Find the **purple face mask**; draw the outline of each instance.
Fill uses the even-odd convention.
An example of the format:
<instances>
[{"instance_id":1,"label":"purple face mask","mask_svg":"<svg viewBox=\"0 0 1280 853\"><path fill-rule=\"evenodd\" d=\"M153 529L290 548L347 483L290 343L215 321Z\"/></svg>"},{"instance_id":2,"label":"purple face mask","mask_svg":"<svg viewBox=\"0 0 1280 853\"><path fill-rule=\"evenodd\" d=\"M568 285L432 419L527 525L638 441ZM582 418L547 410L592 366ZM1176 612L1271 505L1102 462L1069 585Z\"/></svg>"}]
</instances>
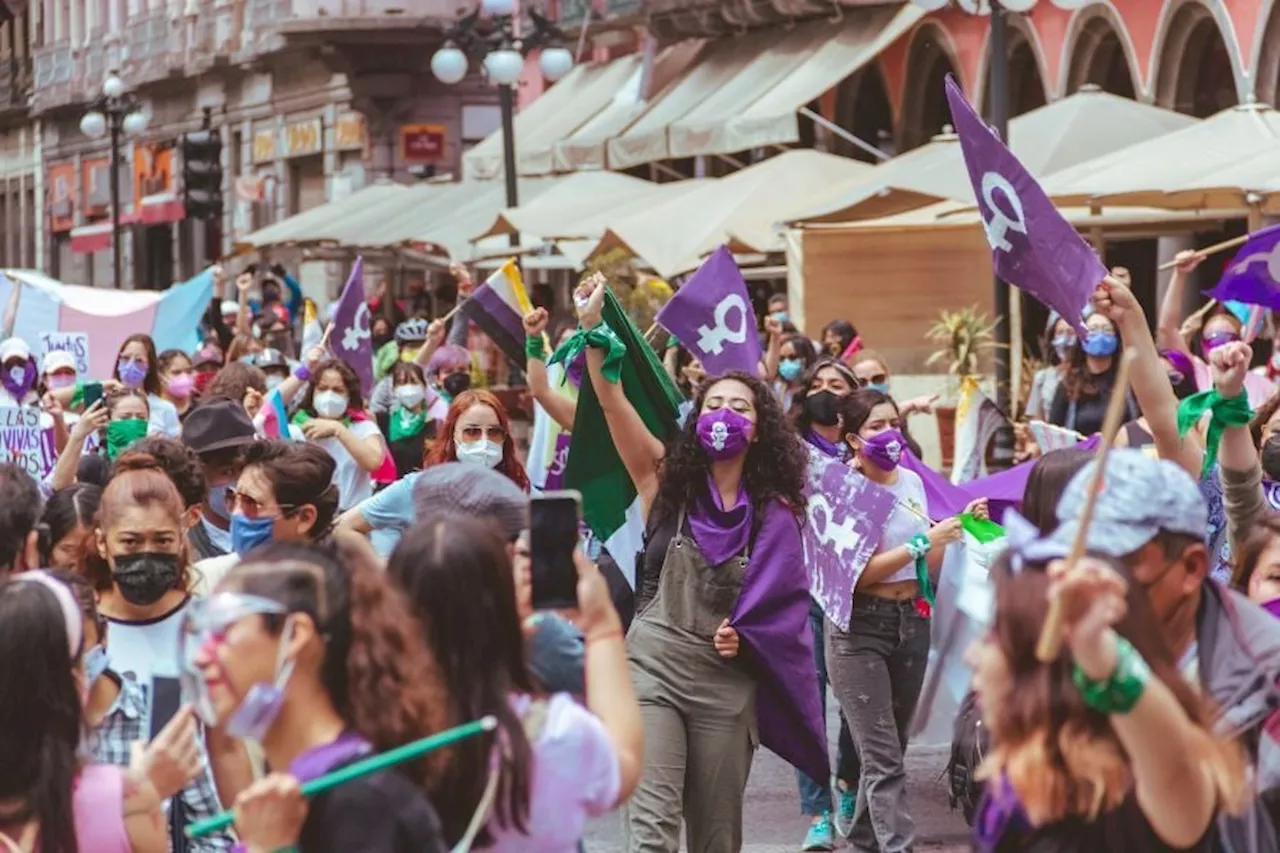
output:
<instances>
[{"instance_id":1,"label":"purple face mask","mask_svg":"<svg viewBox=\"0 0 1280 853\"><path fill-rule=\"evenodd\" d=\"M0 383L14 398L21 401L35 384L36 378L36 369L34 364L29 358L25 363L12 365L4 368L0 373Z\"/></svg>"},{"instance_id":2,"label":"purple face mask","mask_svg":"<svg viewBox=\"0 0 1280 853\"><path fill-rule=\"evenodd\" d=\"M117 370L120 381L128 388L136 388L141 387L146 378L148 369L142 362L121 358L117 365Z\"/></svg>"},{"instance_id":3,"label":"purple face mask","mask_svg":"<svg viewBox=\"0 0 1280 853\"><path fill-rule=\"evenodd\" d=\"M897 429L889 429L863 441L862 455L883 471L893 471L898 465L903 451L906 447L905 439Z\"/></svg>"},{"instance_id":4,"label":"purple face mask","mask_svg":"<svg viewBox=\"0 0 1280 853\"><path fill-rule=\"evenodd\" d=\"M1240 336L1236 333L1232 332L1220 332L1210 335L1206 335L1202 341L1202 353L1206 359L1213 350L1230 343L1240 340Z\"/></svg>"},{"instance_id":5,"label":"purple face mask","mask_svg":"<svg viewBox=\"0 0 1280 853\"><path fill-rule=\"evenodd\" d=\"M733 458L744 452L749 446L754 427L753 422L743 415L729 408L722 408L699 415L697 423L697 434L703 448L712 459L718 461Z\"/></svg>"}]
</instances>

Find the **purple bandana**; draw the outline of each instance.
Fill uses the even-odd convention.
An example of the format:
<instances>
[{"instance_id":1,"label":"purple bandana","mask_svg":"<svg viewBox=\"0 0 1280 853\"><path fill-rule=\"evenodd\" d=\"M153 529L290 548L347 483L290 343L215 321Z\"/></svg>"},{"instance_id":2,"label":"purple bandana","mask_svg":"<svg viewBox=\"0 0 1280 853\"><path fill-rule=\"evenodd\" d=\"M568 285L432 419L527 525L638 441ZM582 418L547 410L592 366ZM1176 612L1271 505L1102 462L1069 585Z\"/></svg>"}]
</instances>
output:
<instances>
[{"instance_id":1,"label":"purple bandana","mask_svg":"<svg viewBox=\"0 0 1280 853\"><path fill-rule=\"evenodd\" d=\"M576 389L581 387L582 381L585 373L586 363L585 351L582 351L569 362L566 367L565 375L570 384Z\"/></svg>"},{"instance_id":2,"label":"purple bandana","mask_svg":"<svg viewBox=\"0 0 1280 853\"><path fill-rule=\"evenodd\" d=\"M1195 368L1189 357L1184 353L1178 350L1166 349L1160 350L1159 355L1170 363L1171 367L1185 379L1189 378L1194 381L1195 377Z\"/></svg>"},{"instance_id":3,"label":"purple bandana","mask_svg":"<svg viewBox=\"0 0 1280 853\"><path fill-rule=\"evenodd\" d=\"M694 503L687 515L693 537L709 566L718 566L732 557L743 553L748 546L753 516L744 483L740 488L736 505L727 511L724 507L721 496L713 481L708 475L708 493Z\"/></svg>"},{"instance_id":4,"label":"purple bandana","mask_svg":"<svg viewBox=\"0 0 1280 853\"><path fill-rule=\"evenodd\" d=\"M36 369L33 361L28 359L23 365L9 368L0 373L0 384L20 403L35 384L36 376Z\"/></svg>"},{"instance_id":5,"label":"purple bandana","mask_svg":"<svg viewBox=\"0 0 1280 853\"><path fill-rule=\"evenodd\" d=\"M824 437L811 428L805 430L804 438L807 442L825 455L835 459L843 461L848 455L846 446L829 440Z\"/></svg>"},{"instance_id":6,"label":"purple bandana","mask_svg":"<svg viewBox=\"0 0 1280 853\"><path fill-rule=\"evenodd\" d=\"M990 785L979 806L974 825L974 835L977 849L983 853L994 851L1003 837L1010 832L1021 834L1029 830L1030 826L1017 795L1006 775L1002 773L998 781Z\"/></svg>"}]
</instances>

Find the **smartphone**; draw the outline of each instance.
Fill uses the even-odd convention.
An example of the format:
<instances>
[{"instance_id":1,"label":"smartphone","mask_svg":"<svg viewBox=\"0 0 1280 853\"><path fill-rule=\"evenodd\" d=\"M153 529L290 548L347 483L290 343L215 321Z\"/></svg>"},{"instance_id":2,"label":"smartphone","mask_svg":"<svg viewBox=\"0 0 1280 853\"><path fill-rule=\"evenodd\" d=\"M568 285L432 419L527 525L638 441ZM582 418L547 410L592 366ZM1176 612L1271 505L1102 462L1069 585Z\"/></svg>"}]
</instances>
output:
<instances>
[{"instance_id":1,"label":"smartphone","mask_svg":"<svg viewBox=\"0 0 1280 853\"><path fill-rule=\"evenodd\" d=\"M181 681L177 672L165 672L153 671L151 680L150 703L149 737L153 740L173 718L181 708L182 702Z\"/></svg>"},{"instance_id":2,"label":"smartphone","mask_svg":"<svg viewBox=\"0 0 1280 853\"><path fill-rule=\"evenodd\" d=\"M553 491L534 496L531 501L530 534L532 605L535 610L571 609L577 607L577 572L574 562L574 553L578 544L581 519L581 494L576 491Z\"/></svg>"},{"instance_id":3,"label":"smartphone","mask_svg":"<svg viewBox=\"0 0 1280 853\"><path fill-rule=\"evenodd\" d=\"M83 394L83 405L86 410L97 402L103 398L103 384L99 381L90 381L84 383Z\"/></svg>"}]
</instances>

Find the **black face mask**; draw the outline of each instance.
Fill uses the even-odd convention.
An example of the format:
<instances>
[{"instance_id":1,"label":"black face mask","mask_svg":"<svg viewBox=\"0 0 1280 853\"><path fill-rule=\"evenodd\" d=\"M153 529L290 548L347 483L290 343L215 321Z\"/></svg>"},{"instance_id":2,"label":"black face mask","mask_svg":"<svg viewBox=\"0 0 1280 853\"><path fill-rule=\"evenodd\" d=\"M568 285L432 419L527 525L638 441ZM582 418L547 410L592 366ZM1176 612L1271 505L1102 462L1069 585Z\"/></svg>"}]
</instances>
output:
<instances>
[{"instance_id":1,"label":"black face mask","mask_svg":"<svg viewBox=\"0 0 1280 853\"><path fill-rule=\"evenodd\" d=\"M822 426L834 426L839 423L838 406L840 398L832 392L827 390L822 390L808 395L805 402L805 409L811 420L815 423Z\"/></svg>"},{"instance_id":2,"label":"black face mask","mask_svg":"<svg viewBox=\"0 0 1280 853\"><path fill-rule=\"evenodd\" d=\"M372 342L375 352L380 349L392 340L392 334L379 334L372 336Z\"/></svg>"},{"instance_id":3,"label":"black face mask","mask_svg":"<svg viewBox=\"0 0 1280 853\"><path fill-rule=\"evenodd\" d=\"M450 398L455 398L471 388L471 376L467 373L455 373L447 376L442 380L441 384L444 391L448 394Z\"/></svg>"},{"instance_id":4,"label":"black face mask","mask_svg":"<svg viewBox=\"0 0 1280 853\"><path fill-rule=\"evenodd\" d=\"M181 575L178 555L154 552L140 552L116 557L112 577L124 600L134 606L148 606L157 602L170 590L176 588Z\"/></svg>"}]
</instances>

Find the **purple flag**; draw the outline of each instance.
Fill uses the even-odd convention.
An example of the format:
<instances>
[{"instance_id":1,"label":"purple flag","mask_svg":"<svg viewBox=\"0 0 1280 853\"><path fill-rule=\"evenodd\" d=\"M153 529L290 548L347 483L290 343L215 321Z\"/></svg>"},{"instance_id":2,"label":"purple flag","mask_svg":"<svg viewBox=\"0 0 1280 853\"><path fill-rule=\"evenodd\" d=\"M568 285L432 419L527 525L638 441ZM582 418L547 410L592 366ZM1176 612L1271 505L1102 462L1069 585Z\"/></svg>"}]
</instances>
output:
<instances>
[{"instance_id":1,"label":"purple flag","mask_svg":"<svg viewBox=\"0 0 1280 853\"><path fill-rule=\"evenodd\" d=\"M1093 250L1063 217L1034 178L975 112L952 77L948 76L945 84L952 117L993 256L994 272L1002 279L1032 295L1073 324L1083 334L1082 312L1107 272Z\"/></svg>"},{"instance_id":2,"label":"purple flag","mask_svg":"<svg viewBox=\"0 0 1280 853\"><path fill-rule=\"evenodd\" d=\"M1251 305L1260 305L1275 310L1280 310L1280 224L1253 233L1226 267L1217 285L1206 293L1222 302L1235 301Z\"/></svg>"},{"instance_id":3,"label":"purple flag","mask_svg":"<svg viewBox=\"0 0 1280 853\"><path fill-rule=\"evenodd\" d=\"M679 340L692 355L700 360L708 376L714 377L731 370L740 370L758 376L763 355L756 326L756 320L745 282L728 248L726 244L711 254L702 265L676 292L657 314L656 321Z\"/></svg>"},{"instance_id":4,"label":"purple flag","mask_svg":"<svg viewBox=\"0 0 1280 853\"><path fill-rule=\"evenodd\" d=\"M810 593L830 619L844 631L848 630L852 605L852 592L862 571L877 549L883 529L895 507L895 495L808 444L809 464L807 474L807 522L803 532L805 556L810 575Z\"/></svg>"},{"instance_id":5,"label":"purple flag","mask_svg":"<svg viewBox=\"0 0 1280 853\"><path fill-rule=\"evenodd\" d=\"M366 301L363 277L363 258L358 256L338 302L328 340L328 348L336 359L346 362L360 377L362 392L367 399L373 388L373 350L370 331L371 313Z\"/></svg>"},{"instance_id":6,"label":"purple flag","mask_svg":"<svg viewBox=\"0 0 1280 853\"><path fill-rule=\"evenodd\" d=\"M810 595L800 524L790 509L776 499L765 506L741 588L730 622L744 645L742 660L756 679L758 731L762 744L811 778L824 779L830 773L824 720L813 656L813 634L809 621Z\"/></svg>"}]
</instances>

